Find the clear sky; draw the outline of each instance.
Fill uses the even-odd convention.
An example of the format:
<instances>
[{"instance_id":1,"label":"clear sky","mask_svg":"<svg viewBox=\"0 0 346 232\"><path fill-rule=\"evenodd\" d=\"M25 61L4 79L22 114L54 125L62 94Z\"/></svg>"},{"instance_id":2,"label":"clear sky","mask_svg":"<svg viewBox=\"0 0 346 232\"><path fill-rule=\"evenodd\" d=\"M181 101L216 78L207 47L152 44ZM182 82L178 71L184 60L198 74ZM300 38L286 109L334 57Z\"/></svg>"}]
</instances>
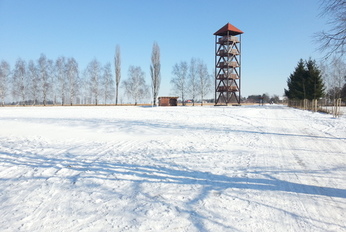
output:
<instances>
[{"instance_id":1,"label":"clear sky","mask_svg":"<svg viewBox=\"0 0 346 232\"><path fill-rule=\"evenodd\" d=\"M13 68L17 58L37 60L41 53L54 60L59 56L74 57L78 63L81 72L92 59L96 58L103 64L111 62L114 70L113 62L116 44L120 44L122 59L122 80L127 78L129 65L140 66L146 74L147 83L150 84L150 60L153 42L157 41L161 50L162 82L159 96L171 94L170 80L173 65L181 61L189 61L193 57L202 59L207 63L210 73L214 68L215 32L228 22L243 31L242 40L242 96L267 93L282 96L288 76L292 73L300 58L305 59L312 58L318 60L324 55L316 51L318 44L314 43L313 34L319 31L327 29L326 18L319 18L320 9L318 0L244 0L240 1L184 0L60 0L52 1L40 0L0 0L0 58L9 62Z\"/></svg>"}]
</instances>

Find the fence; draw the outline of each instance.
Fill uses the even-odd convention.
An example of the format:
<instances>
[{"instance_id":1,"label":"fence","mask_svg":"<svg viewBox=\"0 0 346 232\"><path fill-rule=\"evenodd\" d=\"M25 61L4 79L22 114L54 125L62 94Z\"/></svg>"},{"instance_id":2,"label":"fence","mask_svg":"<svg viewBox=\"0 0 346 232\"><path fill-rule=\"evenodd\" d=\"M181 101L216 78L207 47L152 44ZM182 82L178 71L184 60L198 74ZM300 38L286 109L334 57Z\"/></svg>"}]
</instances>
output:
<instances>
[{"instance_id":1,"label":"fence","mask_svg":"<svg viewBox=\"0 0 346 232\"><path fill-rule=\"evenodd\" d=\"M300 109L305 110L309 110L315 112L321 112L328 113L333 115L333 117L338 117L342 114L341 110L341 106L342 102L341 103L341 98L337 99L336 99L332 102L331 102L326 99L322 99L316 100L318 99L310 100L306 99L302 100L289 100L288 102L288 106L291 107Z\"/></svg>"}]
</instances>

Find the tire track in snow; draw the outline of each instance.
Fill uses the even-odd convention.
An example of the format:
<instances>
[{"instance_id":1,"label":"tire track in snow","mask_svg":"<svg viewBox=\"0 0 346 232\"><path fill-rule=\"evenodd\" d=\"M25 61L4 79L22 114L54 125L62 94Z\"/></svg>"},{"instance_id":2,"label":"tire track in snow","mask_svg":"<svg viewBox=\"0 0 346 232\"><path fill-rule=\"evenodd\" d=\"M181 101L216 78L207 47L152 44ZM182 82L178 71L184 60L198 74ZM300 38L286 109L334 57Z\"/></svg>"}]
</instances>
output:
<instances>
[{"instance_id":1,"label":"tire track in snow","mask_svg":"<svg viewBox=\"0 0 346 232\"><path fill-rule=\"evenodd\" d=\"M31 221L39 221L44 222L45 219L44 212L49 212L54 209L51 207L58 201L65 198L63 190L61 193L61 188L68 187L76 183L71 183L71 177L76 178L82 175L89 168L99 169L101 171L100 160L106 154L119 145L115 144L97 144L94 148L87 151L73 145L69 147L64 151L54 149L43 143L37 144L33 142L24 145L27 156L22 157L20 161L23 166L32 163L31 160L39 158L35 162L35 166L39 166L40 160L42 163L47 162L46 166L50 166L50 168L46 169L41 173L36 172L34 167L27 166L28 169L24 177L18 177L21 178L37 178L44 177L44 181L42 180L29 188L18 192L17 197L13 198L13 201L23 205L25 211L30 209L32 213L27 217L19 220L19 223L23 223L23 229L33 229ZM34 200L36 196L42 196L42 192L45 192L45 199L49 199L49 201L42 199L39 204L33 203L26 205L25 202L36 202L40 199ZM132 142L122 143L122 150L129 150ZM55 152L59 154L60 158L56 160L52 156ZM16 152L9 149L7 149L9 154ZM39 151L39 154L33 154L31 151ZM13 144L8 144L13 147L17 147ZM12 184L9 188L13 188Z\"/></svg>"},{"instance_id":2,"label":"tire track in snow","mask_svg":"<svg viewBox=\"0 0 346 232\"><path fill-rule=\"evenodd\" d=\"M284 187L287 187L291 193L295 195L296 200L290 201L291 205L290 207L295 216L297 214L296 221L298 228L309 228L314 227L319 230L326 224L330 224L326 221L335 216L335 208L330 209L327 203L322 210L313 203L321 198L327 199L331 204L336 205L335 198L329 197L320 191L323 189L315 175L311 175L311 170L317 170L321 167L314 166L314 160L310 158L307 160L303 157L308 157L304 154L313 154L308 149L314 148L315 151L325 151L325 146L331 146L329 144L333 144L337 140L329 140L325 138L318 139L320 132L312 127L309 128L309 134L306 133L306 125L298 121L293 124L288 121L282 121L280 134L281 133L289 135L294 134L301 135L307 139L302 140L299 136L285 139L283 135L275 139L277 148L281 157L281 162L278 158L279 163L292 165L285 169L292 169L292 173L289 172L278 175L277 180L282 180L283 183L287 182ZM309 185L305 184L306 176L313 180L307 183L316 183L317 186ZM315 212L312 215L322 215L319 217L312 217L311 212ZM305 193L310 195L310 197L306 197ZM329 157L335 157L332 153ZM293 160L297 165L292 164ZM316 142L316 138L321 142ZM328 151L325 155L328 157ZM301 214L303 216L297 216Z\"/></svg>"}]
</instances>

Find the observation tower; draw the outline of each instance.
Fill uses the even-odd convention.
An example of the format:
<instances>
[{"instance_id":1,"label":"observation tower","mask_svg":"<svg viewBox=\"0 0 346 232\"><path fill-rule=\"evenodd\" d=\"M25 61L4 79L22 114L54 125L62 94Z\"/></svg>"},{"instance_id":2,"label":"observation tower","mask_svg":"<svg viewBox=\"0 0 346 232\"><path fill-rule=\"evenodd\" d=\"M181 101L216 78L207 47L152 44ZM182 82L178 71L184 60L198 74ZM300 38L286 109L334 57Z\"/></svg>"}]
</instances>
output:
<instances>
[{"instance_id":1,"label":"observation tower","mask_svg":"<svg viewBox=\"0 0 346 232\"><path fill-rule=\"evenodd\" d=\"M227 24L214 33L215 37L215 105L227 105L231 103L240 105L241 91L241 35L243 32L229 23Z\"/></svg>"}]
</instances>

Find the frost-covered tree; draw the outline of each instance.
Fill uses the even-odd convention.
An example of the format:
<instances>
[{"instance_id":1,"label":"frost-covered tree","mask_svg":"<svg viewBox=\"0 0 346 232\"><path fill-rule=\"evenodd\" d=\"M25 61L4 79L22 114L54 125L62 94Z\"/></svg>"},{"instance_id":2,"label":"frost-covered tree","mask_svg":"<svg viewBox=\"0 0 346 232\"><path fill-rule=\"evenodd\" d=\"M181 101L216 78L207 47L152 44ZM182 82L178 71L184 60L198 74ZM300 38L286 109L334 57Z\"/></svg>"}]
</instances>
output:
<instances>
[{"instance_id":1,"label":"frost-covered tree","mask_svg":"<svg viewBox=\"0 0 346 232\"><path fill-rule=\"evenodd\" d=\"M26 62L20 58L16 61L16 62L12 77L12 94L14 98L21 102L21 104L25 105L27 90L27 79L26 66Z\"/></svg>"},{"instance_id":2,"label":"frost-covered tree","mask_svg":"<svg viewBox=\"0 0 346 232\"><path fill-rule=\"evenodd\" d=\"M137 105L138 101L147 98L149 94L149 88L146 84L145 79L145 74L140 67L130 66L128 72L128 80L124 80L123 83L123 87L125 90L125 94L128 98L132 98L134 101L135 105Z\"/></svg>"},{"instance_id":3,"label":"frost-covered tree","mask_svg":"<svg viewBox=\"0 0 346 232\"><path fill-rule=\"evenodd\" d=\"M159 45L155 42L154 42L152 50L151 61L150 69L151 79L152 80L151 83L152 90L153 104L157 106L157 102L156 102L158 95L160 87L161 79L161 72L160 53L160 49Z\"/></svg>"},{"instance_id":4,"label":"frost-covered tree","mask_svg":"<svg viewBox=\"0 0 346 232\"><path fill-rule=\"evenodd\" d=\"M110 63L107 63L103 68L102 82L103 90L104 104L107 104L108 100L110 100L113 98L114 92L114 82L112 74L111 65Z\"/></svg>"},{"instance_id":5,"label":"frost-covered tree","mask_svg":"<svg viewBox=\"0 0 346 232\"><path fill-rule=\"evenodd\" d=\"M121 54L120 47L121 46L117 45L114 59L115 71L115 84L116 88L115 89L115 102L116 106L118 104L119 90L119 86L121 78Z\"/></svg>"},{"instance_id":6,"label":"frost-covered tree","mask_svg":"<svg viewBox=\"0 0 346 232\"><path fill-rule=\"evenodd\" d=\"M188 66L187 62L183 61L179 63L177 63L173 66L173 70L172 72L173 76L171 80L171 84L173 85L172 91L176 94L177 94L181 97L183 105L185 105L185 97L188 91L187 84L188 76L187 78L188 72Z\"/></svg>"},{"instance_id":7,"label":"frost-covered tree","mask_svg":"<svg viewBox=\"0 0 346 232\"><path fill-rule=\"evenodd\" d=\"M8 93L8 88L10 72L10 67L9 63L4 60L2 60L0 64L0 93L1 105L4 106L5 104L5 99Z\"/></svg>"}]
</instances>

